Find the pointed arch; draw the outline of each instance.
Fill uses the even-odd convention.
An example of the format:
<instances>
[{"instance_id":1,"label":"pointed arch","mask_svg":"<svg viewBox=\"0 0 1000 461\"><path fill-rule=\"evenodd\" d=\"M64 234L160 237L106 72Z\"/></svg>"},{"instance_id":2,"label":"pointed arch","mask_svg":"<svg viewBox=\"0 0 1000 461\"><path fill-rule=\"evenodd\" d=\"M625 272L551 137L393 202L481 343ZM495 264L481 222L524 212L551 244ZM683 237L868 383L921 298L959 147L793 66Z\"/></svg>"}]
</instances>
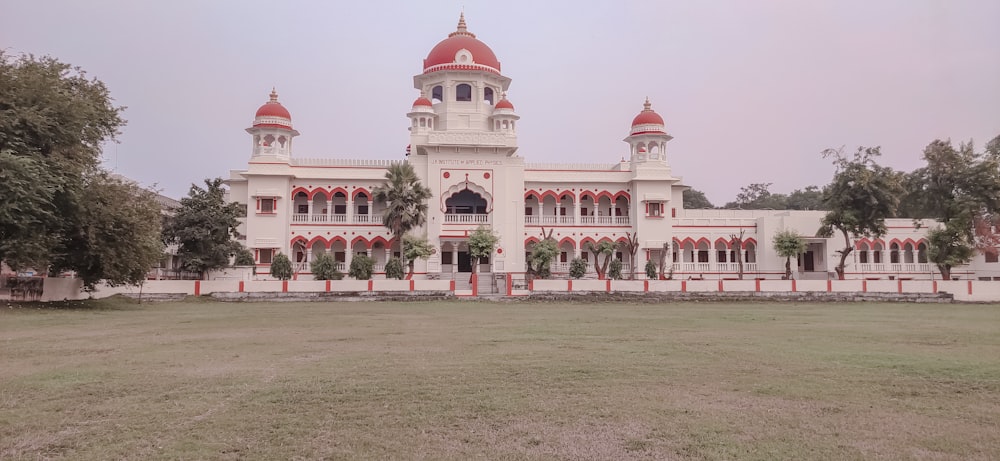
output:
<instances>
[{"instance_id":1,"label":"pointed arch","mask_svg":"<svg viewBox=\"0 0 1000 461\"><path fill-rule=\"evenodd\" d=\"M376 243L382 243L383 248L391 248L388 240L381 236L377 236L368 241L367 246L369 249L374 248Z\"/></svg>"},{"instance_id":2,"label":"pointed arch","mask_svg":"<svg viewBox=\"0 0 1000 461\"><path fill-rule=\"evenodd\" d=\"M470 181L463 181L451 186L441 194L440 202L441 212L447 212L447 200L455 194L464 190L468 190L482 197L486 202L486 213L492 213L493 196L482 186Z\"/></svg>"},{"instance_id":3,"label":"pointed arch","mask_svg":"<svg viewBox=\"0 0 1000 461\"><path fill-rule=\"evenodd\" d=\"M755 249L756 249L757 245L757 241L753 238L746 238L745 240L744 238L742 245L742 249L747 249L748 245L752 244Z\"/></svg>"},{"instance_id":4,"label":"pointed arch","mask_svg":"<svg viewBox=\"0 0 1000 461\"><path fill-rule=\"evenodd\" d=\"M586 237L580 240L580 248L585 249L589 243L591 245L596 245L597 243L593 238L589 237Z\"/></svg>"},{"instance_id":5,"label":"pointed arch","mask_svg":"<svg viewBox=\"0 0 1000 461\"><path fill-rule=\"evenodd\" d=\"M569 242L572 247L576 249L576 243L574 239L568 236L563 238L558 242L557 246L560 247L566 242Z\"/></svg>"},{"instance_id":6,"label":"pointed arch","mask_svg":"<svg viewBox=\"0 0 1000 461\"><path fill-rule=\"evenodd\" d=\"M331 199L335 197L337 193L341 193L346 198L351 196L351 194L343 187L338 186L329 190L329 196Z\"/></svg>"},{"instance_id":7,"label":"pointed arch","mask_svg":"<svg viewBox=\"0 0 1000 461\"><path fill-rule=\"evenodd\" d=\"M538 244L540 240L536 237L532 236L527 238L524 241L524 246L527 247L530 245Z\"/></svg>"},{"instance_id":8,"label":"pointed arch","mask_svg":"<svg viewBox=\"0 0 1000 461\"><path fill-rule=\"evenodd\" d=\"M351 240L350 247L353 248L356 244L356 243L360 242L364 243L366 248L371 248L370 242L363 236L357 236Z\"/></svg>"},{"instance_id":9,"label":"pointed arch","mask_svg":"<svg viewBox=\"0 0 1000 461\"><path fill-rule=\"evenodd\" d=\"M612 195L612 202L616 202L619 197L624 197L627 201L631 202L631 197L629 193L625 191L618 191Z\"/></svg>"},{"instance_id":10,"label":"pointed arch","mask_svg":"<svg viewBox=\"0 0 1000 461\"><path fill-rule=\"evenodd\" d=\"M289 243L289 248L294 247L297 242L301 241L303 245L308 245L308 239L307 239L303 236L296 236L291 239Z\"/></svg>"},{"instance_id":11,"label":"pointed arch","mask_svg":"<svg viewBox=\"0 0 1000 461\"><path fill-rule=\"evenodd\" d=\"M727 239L720 237L715 240L715 242L713 248L718 248L720 243L721 243L724 248L728 250L731 248L730 242Z\"/></svg>"},{"instance_id":12,"label":"pointed arch","mask_svg":"<svg viewBox=\"0 0 1000 461\"><path fill-rule=\"evenodd\" d=\"M331 248L334 246L332 245L338 241L339 241L344 244L345 247L349 246L347 241L344 237L340 236L333 236L332 238L328 240L328 247Z\"/></svg>"},{"instance_id":13,"label":"pointed arch","mask_svg":"<svg viewBox=\"0 0 1000 461\"><path fill-rule=\"evenodd\" d=\"M315 243L320 242L327 248L330 248L329 242L323 237L321 236L316 236L307 242L306 247L308 248L312 248L312 247Z\"/></svg>"},{"instance_id":14,"label":"pointed arch","mask_svg":"<svg viewBox=\"0 0 1000 461\"><path fill-rule=\"evenodd\" d=\"M299 193L300 193L304 194L307 198L311 200L311 191L310 191L304 187L299 186L299 187L294 188L291 192L290 196L294 200L298 194Z\"/></svg>"},{"instance_id":15,"label":"pointed arch","mask_svg":"<svg viewBox=\"0 0 1000 461\"><path fill-rule=\"evenodd\" d=\"M372 200L372 195L370 191L363 187L359 187L352 191L350 195L352 201L356 200L357 196L362 193L366 195L368 201L371 202Z\"/></svg>"},{"instance_id":16,"label":"pointed arch","mask_svg":"<svg viewBox=\"0 0 1000 461\"><path fill-rule=\"evenodd\" d=\"M862 238L855 241L855 247L856 251L861 249L863 244L866 244L868 248L872 248L872 242L867 238Z\"/></svg>"}]
</instances>

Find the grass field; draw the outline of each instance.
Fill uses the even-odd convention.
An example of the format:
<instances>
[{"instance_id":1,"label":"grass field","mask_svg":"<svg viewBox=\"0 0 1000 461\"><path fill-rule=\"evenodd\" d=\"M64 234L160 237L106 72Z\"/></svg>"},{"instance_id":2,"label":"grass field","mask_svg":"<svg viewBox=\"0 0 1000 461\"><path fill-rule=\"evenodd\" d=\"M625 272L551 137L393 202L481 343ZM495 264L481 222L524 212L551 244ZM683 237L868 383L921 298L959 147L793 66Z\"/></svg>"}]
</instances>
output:
<instances>
[{"instance_id":1,"label":"grass field","mask_svg":"<svg viewBox=\"0 0 1000 461\"><path fill-rule=\"evenodd\" d=\"M109 300L79 308L3 307L0 317L0 459L602 459L1000 459L1000 305L694 303L653 305L477 303L221 303L197 301L136 305L126 300Z\"/></svg>"}]
</instances>

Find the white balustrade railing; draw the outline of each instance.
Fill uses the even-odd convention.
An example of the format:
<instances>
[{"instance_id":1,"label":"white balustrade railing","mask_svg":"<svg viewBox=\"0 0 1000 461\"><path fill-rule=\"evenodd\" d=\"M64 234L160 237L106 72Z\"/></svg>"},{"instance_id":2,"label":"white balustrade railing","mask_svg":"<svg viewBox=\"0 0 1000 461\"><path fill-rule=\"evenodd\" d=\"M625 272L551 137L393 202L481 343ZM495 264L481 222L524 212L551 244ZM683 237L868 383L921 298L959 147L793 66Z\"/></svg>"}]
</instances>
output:
<instances>
[{"instance_id":1,"label":"white balustrade railing","mask_svg":"<svg viewBox=\"0 0 1000 461\"><path fill-rule=\"evenodd\" d=\"M490 222L489 218L490 214L444 214L444 223L471 224L486 224Z\"/></svg>"},{"instance_id":2,"label":"white balustrade railing","mask_svg":"<svg viewBox=\"0 0 1000 461\"><path fill-rule=\"evenodd\" d=\"M358 214L360 215L354 215L354 223L369 223L374 222L373 219L372 215Z\"/></svg>"},{"instance_id":3,"label":"white balustrade railing","mask_svg":"<svg viewBox=\"0 0 1000 461\"><path fill-rule=\"evenodd\" d=\"M617 225L630 225L630 217L628 216L617 216L615 217L614 218L614 224Z\"/></svg>"},{"instance_id":4,"label":"white balustrade railing","mask_svg":"<svg viewBox=\"0 0 1000 461\"><path fill-rule=\"evenodd\" d=\"M565 225L573 225L575 224L575 220L573 216L559 216L558 219L558 224Z\"/></svg>"},{"instance_id":5,"label":"white balustrade railing","mask_svg":"<svg viewBox=\"0 0 1000 461\"><path fill-rule=\"evenodd\" d=\"M346 214L334 214L330 216L331 218L331 222L336 223L346 223L347 219L346 220L347 216Z\"/></svg>"},{"instance_id":6,"label":"white balustrade railing","mask_svg":"<svg viewBox=\"0 0 1000 461\"><path fill-rule=\"evenodd\" d=\"M293 271L297 273L311 272L310 264L308 263L293 263Z\"/></svg>"},{"instance_id":7,"label":"white balustrade railing","mask_svg":"<svg viewBox=\"0 0 1000 461\"><path fill-rule=\"evenodd\" d=\"M328 221L328 215L324 214L313 214L311 223L312 222L320 223L324 223Z\"/></svg>"},{"instance_id":8,"label":"white balustrade railing","mask_svg":"<svg viewBox=\"0 0 1000 461\"><path fill-rule=\"evenodd\" d=\"M385 264L374 264L373 267L373 272L385 272Z\"/></svg>"},{"instance_id":9,"label":"white balustrade railing","mask_svg":"<svg viewBox=\"0 0 1000 461\"><path fill-rule=\"evenodd\" d=\"M304 213L296 213L292 215L292 222L297 222L295 223L304 222L308 222L309 215Z\"/></svg>"}]
</instances>

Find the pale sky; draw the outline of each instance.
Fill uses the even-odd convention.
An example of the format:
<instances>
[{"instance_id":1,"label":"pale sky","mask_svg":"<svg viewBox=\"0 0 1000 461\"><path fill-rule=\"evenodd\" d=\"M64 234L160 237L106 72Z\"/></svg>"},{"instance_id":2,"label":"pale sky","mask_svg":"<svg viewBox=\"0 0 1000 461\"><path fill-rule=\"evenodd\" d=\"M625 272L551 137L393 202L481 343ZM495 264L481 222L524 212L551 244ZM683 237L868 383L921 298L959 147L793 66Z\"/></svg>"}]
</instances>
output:
<instances>
[{"instance_id":1,"label":"pale sky","mask_svg":"<svg viewBox=\"0 0 1000 461\"><path fill-rule=\"evenodd\" d=\"M668 144L668 160L675 174L718 204L733 200L741 185L772 181L772 193L828 183L834 168L818 154L827 147L882 145L885 164L907 171L920 166L922 148L935 138L973 139L978 147L1000 133L1000 7L997 0L799 1L559 1L285 2L188 0L163 2L125 0L79 1L0 0L0 45L9 53L48 55L81 67L107 84L128 121L118 144L105 149L105 166L176 198L185 195L190 184L246 167L252 143L244 131L274 85L300 133L293 154L298 157L401 159L408 141L406 112L418 94L411 82L431 48L454 30L463 6L470 31L494 50L512 83L508 95L519 115L519 154L529 162L615 163L628 153L623 139L647 95L675 139Z\"/></svg>"}]
</instances>

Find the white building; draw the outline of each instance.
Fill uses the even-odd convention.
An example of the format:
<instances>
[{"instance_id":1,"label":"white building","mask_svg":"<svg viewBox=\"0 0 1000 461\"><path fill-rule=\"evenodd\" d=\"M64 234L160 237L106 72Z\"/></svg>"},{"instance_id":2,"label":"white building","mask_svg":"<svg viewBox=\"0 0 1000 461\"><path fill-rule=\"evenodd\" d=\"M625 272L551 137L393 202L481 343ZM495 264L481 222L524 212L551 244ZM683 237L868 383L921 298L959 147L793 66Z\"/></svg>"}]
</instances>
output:
<instances>
[{"instance_id":1,"label":"white building","mask_svg":"<svg viewBox=\"0 0 1000 461\"><path fill-rule=\"evenodd\" d=\"M836 264L843 239L815 237L822 211L684 210L681 193L687 188L670 168L668 142L673 138L647 99L626 132L627 160L605 164L527 163L533 153L519 151L516 132L521 120L506 95L511 84L494 52L469 31L461 17L456 31L432 48L412 82L419 93L409 113L411 141L406 158L432 193L425 233L439 251L427 261L416 263L420 277L449 277L471 270L466 244L468 234L482 224L491 227L501 237L494 256L482 264L482 272L525 272L529 247L550 229L561 250L552 272L565 273L573 257L591 258L585 248L589 242L620 241L637 234L640 247L634 262L624 250L617 255L640 275L647 260L658 262L663 250L675 278L734 278L742 257L745 277L781 278L785 262L770 249L774 233L791 228L808 238L809 250L794 264L797 278L828 278ZM246 227L240 231L260 266L267 266L278 251L290 255L300 276L308 277L308 261L319 252L330 252L347 268L354 254L365 253L376 259L376 272L400 248L380 222L383 203L372 203L372 189L382 183L389 160L302 158L293 154L293 139L300 134L293 128L291 117L272 90L269 101L260 107L250 128L251 154L247 168L230 172L231 198L247 205ZM933 278L937 271L927 261L924 234L931 221L916 227L909 218L889 221L889 234L878 241L859 241L847 267L848 278ZM964 278L1000 276L1000 265L979 255L971 266L954 272ZM737 249L729 242L742 231L744 244Z\"/></svg>"}]
</instances>

